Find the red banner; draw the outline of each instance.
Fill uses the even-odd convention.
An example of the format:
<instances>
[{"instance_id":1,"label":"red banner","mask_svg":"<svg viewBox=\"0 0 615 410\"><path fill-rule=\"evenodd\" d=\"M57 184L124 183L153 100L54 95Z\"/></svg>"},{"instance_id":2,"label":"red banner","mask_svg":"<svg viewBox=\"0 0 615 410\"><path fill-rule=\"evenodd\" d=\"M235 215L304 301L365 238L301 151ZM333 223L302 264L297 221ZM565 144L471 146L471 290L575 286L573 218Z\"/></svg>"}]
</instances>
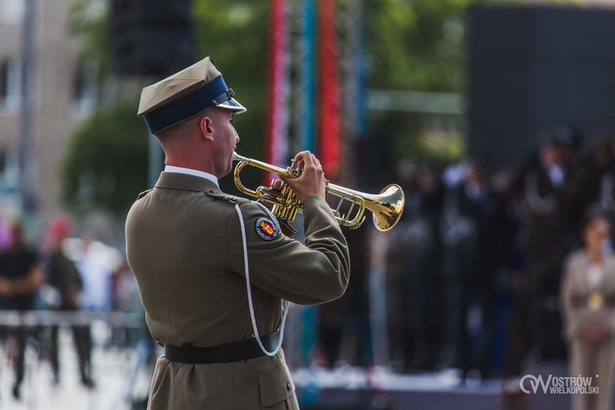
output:
<instances>
[{"instance_id":1,"label":"red banner","mask_svg":"<svg viewBox=\"0 0 615 410\"><path fill-rule=\"evenodd\" d=\"M268 94L269 98L268 105L269 109L265 142L265 162L280 166L286 166L288 162L287 145L287 139L288 111L287 102L289 90L288 65L289 63L286 0L271 0L269 44L269 73L270 73ZM275 175L265 173L263 184L267 185Z\"/></svg>"},{"instance_id":2,"label":"red banner","mask_svg":"<svg viewBox=\"0 0 615 410\"><path fill-rule=\"evenodd\" d=\"M342 154L341 129L341 115L339 73L336 28L336 19L335 0L320 0L318 9L319 31L319 59L320 65L319 102L319 151L318 155L326 173L334 175L341 171Z\"/></svg>"}]
</instances>

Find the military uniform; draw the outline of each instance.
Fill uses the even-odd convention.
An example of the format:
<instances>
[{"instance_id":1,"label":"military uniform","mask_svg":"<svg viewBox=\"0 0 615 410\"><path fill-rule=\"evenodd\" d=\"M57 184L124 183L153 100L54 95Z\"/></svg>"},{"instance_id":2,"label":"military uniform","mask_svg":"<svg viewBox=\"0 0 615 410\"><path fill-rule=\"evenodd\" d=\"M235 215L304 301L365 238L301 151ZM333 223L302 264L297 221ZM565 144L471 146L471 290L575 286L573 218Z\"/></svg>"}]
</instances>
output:
<instances>
[{"instance_id":1,"label":"military uniform","mask_svg":"<svg viewBox=\"0 0 615 410\"><path fill-rule=\"evenodd\" d=\"M583 249L570 254L564 264L564 274L561 291L562 314L564 321L564 336L567 340L570 357L570 374L593 377L593 386L599 386L599 394L593 395L577 394L573 395L573 409L611 409L613 395L611 390L615 366L615 255L605 255L602 264L596 265L589 258ZM606 328L609 335L599 343L591 343L580 337L584 327ZM595 283L590 282L590 271L593 267L599 269L601 274Z\"/></svg>"},{"instance_id":2,"label":"military uniform","mask_svg":"<svg viewBox=\"0 0 615 410\"><path fill-rule=\"evenodd\" d=\"M157 360L148 403L149 410L232 409L298 409L295 389L276 332L283 333L284 317L281 299L301 304L316 304L339 298L346 290L350 272L348 247L340 228L325 200L313 195L303 202L305 245L289 238L271 214L262 205L221 193L216 176L175 163L173 167L167 165L153 189L139 196L129 212L126 223L127 260L137 280L150 332L165 348L165 354ZM199 62L143 90L138 115L143 116L150 131L156 135L214 106L240 113L246 110L235 98L208 56ZM221 134L220 141L230 136Z\"/></svg>"},{"instance_id":3,"label":"military uniform","mask_svg":"<svg viewBox=\"0 0 615 410\"><path fill-rule=\"evenodd\" d=\"M349 278L349 255L344 237L326 202L322 198L312 197L306 199L304 212L305 246L289 238L275 227L272 233L261 233L260 222L273 222L259 206L243 199L227 199L213 182L195 176L163 172L154 189L135 202L128 215L126 229L128 261L137 278L151 334L159 341L178 346L216 346L253 338L246 292L240 222L232 202L239 202L245 226L256 321L261 335L273 332L281 325L281 298L300 304L316 304L334 299L344 294ZM272 357L266 356L239 362L211 364L188 364L169 361L163 356L158 359L150 397L150 409L219 409L298 408L293 385L282 351Z\"/></svg>"}]
</instances>

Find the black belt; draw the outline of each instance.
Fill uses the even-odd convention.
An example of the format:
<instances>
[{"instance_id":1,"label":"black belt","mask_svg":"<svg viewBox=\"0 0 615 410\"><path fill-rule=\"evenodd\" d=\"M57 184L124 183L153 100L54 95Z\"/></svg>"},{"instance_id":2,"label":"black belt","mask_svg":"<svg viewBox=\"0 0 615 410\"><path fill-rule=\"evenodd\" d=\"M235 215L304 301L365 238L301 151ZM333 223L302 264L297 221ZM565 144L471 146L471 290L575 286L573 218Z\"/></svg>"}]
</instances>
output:
<instances>
[{"instance_id":1,"label":"black belt","mask_svg":"<svg viewBox=\"0 0 615 410\"><path fill-rule=\"evenodd\" d=\"M591 295L573 295L571 298L571 305L575 308L579 308L587 306L590 296ZM611 308L615 306L615 295L603 295L603 303L605 308Z\"/></svg>"},{"instance_id":2,"label":"black belt","mask_svg":"<svg viewBox=\"0 0 615 410\"><path fill-rule=\"evenodd\" d=\"M199 347L189 346L183 347L165 344L165 357L169 360L183 363L204 364L223 363L241 361L256 358L265 355L255 338L249 340L216 346L210 347ZM272 351L276 348L280 336L278 331L261 337L261 342L267 351Z\"/></svg>"}]
</instances>

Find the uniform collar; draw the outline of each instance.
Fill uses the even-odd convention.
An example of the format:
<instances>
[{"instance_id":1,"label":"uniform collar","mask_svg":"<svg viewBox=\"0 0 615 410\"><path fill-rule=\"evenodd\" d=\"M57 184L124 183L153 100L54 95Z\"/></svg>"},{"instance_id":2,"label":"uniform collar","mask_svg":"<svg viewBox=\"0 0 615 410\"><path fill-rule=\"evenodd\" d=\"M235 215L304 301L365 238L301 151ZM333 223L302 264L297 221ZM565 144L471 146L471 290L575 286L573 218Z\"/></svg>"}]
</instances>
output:
<instances>
[{"instance_id":1,"label":"uniform collar","mask_svg":"<svg viewBox=\"0 0 615 410\"><path fill-rule=\"evenodd\" d=\"M219 187L218 179L213 175L209 173L189 168L166 165L164 171L165 172L173 173L177 173L191 175L207 179L215 183Z\"/></svg>"},{"instance_id":2,"label":"uniform collar","mask_svg":"<svg viewBox=\"0 0 615 410\"><path fill-rule=\"evenodd\" d=\"M172 172L165 172L167 171L161 173L159 178L156 184L156 188L185 190L215 193L222 193L217 183L210 179L197 176L191 174Z\"/></svg>"}]
</instances>

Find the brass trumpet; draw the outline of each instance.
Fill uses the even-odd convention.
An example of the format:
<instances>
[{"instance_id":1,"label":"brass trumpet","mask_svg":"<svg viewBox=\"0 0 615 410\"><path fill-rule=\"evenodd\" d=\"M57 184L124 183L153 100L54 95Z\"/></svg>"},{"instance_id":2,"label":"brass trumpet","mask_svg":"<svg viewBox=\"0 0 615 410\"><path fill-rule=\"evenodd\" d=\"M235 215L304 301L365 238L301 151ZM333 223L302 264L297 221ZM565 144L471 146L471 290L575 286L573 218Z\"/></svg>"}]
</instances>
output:
<instances>
[{"instance_id":1,"label":"brass trumpet","mask_svg":"<svg viewBox=\"0 0 615 410\"><path fill-rule=\"evenodd\" d=\"M367 207L373 214L373 221L376 228L381 231L388 231L396 225L402 214L405 202L405 198L402 188L396 184L387 185L378 195L364 193L330 183L326 181L326 192L340 198L336 209L332 209L333 215L340 225L355 229L361 226L365 218L364 213ZM301 170L295 168L294 164L285 169L256 160L239 155L235 152L232 159L238 162L234 171L234 181L237 188L243 193L274 205L272 211L278 218L288 221L293 221L298 211L302 212L303 206L291 188L283 183L280 191L260 186L255 190L248 189L241 183L240 172L245 166L249 165L286 177L299 177ZM350 207L343 215L340 211L341 206L344 201L350 202Z\"/></svg>"}]
</instances>

